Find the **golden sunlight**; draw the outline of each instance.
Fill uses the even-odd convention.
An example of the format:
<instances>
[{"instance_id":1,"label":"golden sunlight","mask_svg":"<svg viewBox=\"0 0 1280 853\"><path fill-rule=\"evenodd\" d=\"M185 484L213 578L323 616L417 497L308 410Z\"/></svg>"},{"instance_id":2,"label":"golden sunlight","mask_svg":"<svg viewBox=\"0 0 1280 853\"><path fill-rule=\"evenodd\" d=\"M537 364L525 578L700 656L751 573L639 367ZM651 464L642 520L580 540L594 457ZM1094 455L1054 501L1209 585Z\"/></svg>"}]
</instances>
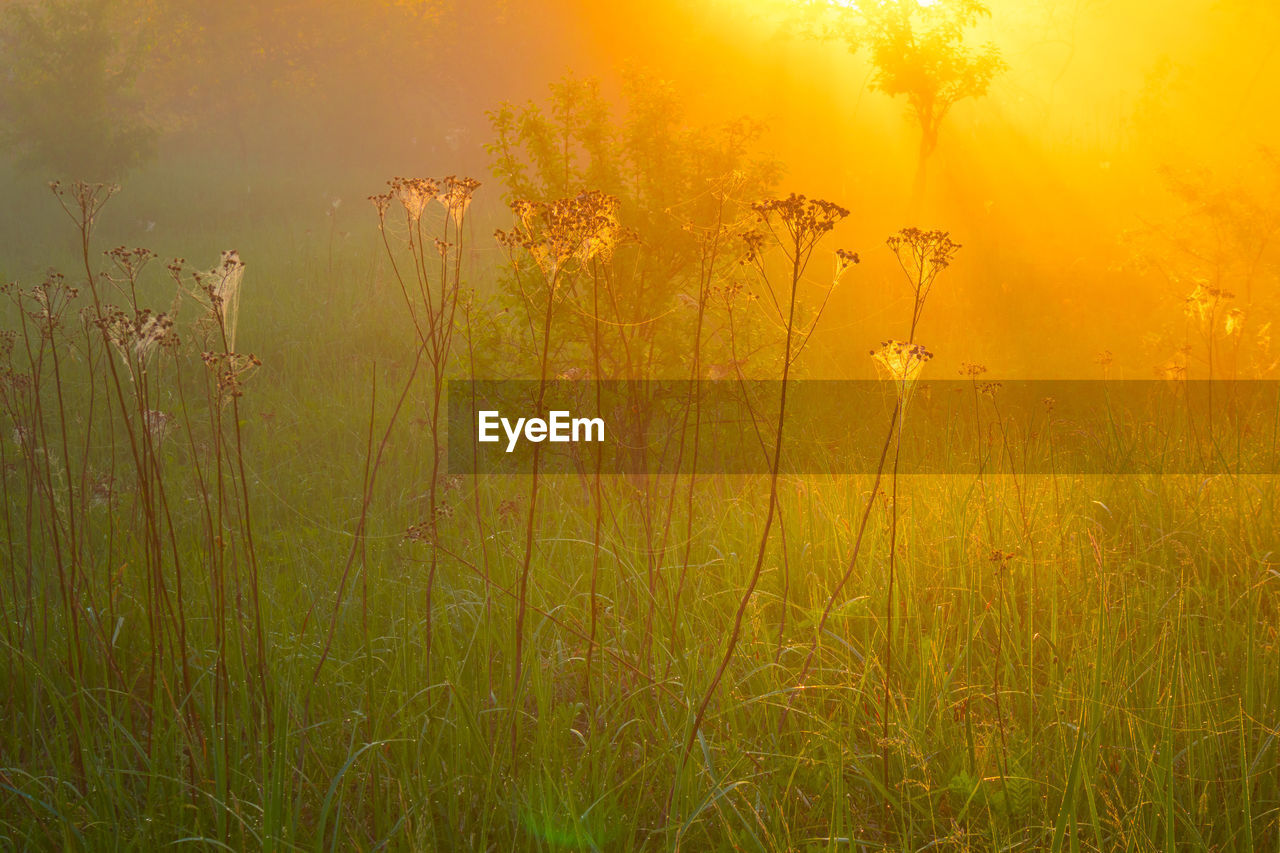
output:
<instances>
[{"instance_id":1,"label":"golden sunlight","mask_svg":"<svg viewBox=\"0 0 1280 853\"><path fill-rule=\"evenodd\" d=\"M1280 110L1280 3L1242 0L285 0L0 0L0 749L0 850L160 850L195 841L218 850L1047 850L1280 850Z\"/></svg>"}]
</instances>

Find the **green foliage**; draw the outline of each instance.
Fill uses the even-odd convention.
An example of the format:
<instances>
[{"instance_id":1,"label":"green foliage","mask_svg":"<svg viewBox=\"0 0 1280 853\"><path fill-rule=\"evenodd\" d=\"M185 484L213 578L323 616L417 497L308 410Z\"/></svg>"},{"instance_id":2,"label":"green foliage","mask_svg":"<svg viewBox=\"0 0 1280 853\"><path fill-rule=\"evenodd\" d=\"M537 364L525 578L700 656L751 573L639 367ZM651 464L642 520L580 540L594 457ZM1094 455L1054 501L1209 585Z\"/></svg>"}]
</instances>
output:
<instances>
[{"instance_id":1,"label":"green foliage","mask_svg":"<svg viewBox=\"0 0 1280 853\"><path fill-rule=\"evenodd\" d=\"M1002 820L1013 820L1028 815L1032 807L1032 781L1024 775L1015 775L1011 764L1010 773L1002 780L984 780L964 771L956 772L948 782L947 791L953 809L957 815L973 815L976 811L988 809Z\"/></svg>"},{"instance_id":2,"label":"green foliage","mask_svg":"<svg viewBox=\"0 0 1280 853\"><path fill-rule=\"evenodd\" d=\"M761 126L743 118L716 129L690 125L673 85L635 70L625 74L622 115L617 115L595 80L569 76L550 85L546 104L502 105L488 113L495 139L486 147L507 201L549 201L573 197L584 191L602 191L618 200L617 216L623 232L631 236L616 247L608 276L607 317L619 340L605 348L603 372L614 377L685 375L681 368L694 312L681 311L680 297L697 298L705 236L749 214L746 203L765 196L778 178L778 164L757 152ZM567 312L564 319L578 328L564 331L572 350L591 336L589 311ZM576 293L571 280L563 299L589 299L585 292Z\"/></svg>"},{"instance_id":3,"label":"green foliage","mask_svg":"<svg viewBox=\"0 0 1280 853\"><path fill-rule=\"evenodd\" d=\"M81 177L101 180L117 178L146 159L153 151L156 133L134 88L135 78L146 49L127 6L114 0L59 0L49 3L13 3L0 21L0 50L8 57L10 68L0 84L0 140L34 168L51 170L57 177Z\"/></svg>"}]
</instances>

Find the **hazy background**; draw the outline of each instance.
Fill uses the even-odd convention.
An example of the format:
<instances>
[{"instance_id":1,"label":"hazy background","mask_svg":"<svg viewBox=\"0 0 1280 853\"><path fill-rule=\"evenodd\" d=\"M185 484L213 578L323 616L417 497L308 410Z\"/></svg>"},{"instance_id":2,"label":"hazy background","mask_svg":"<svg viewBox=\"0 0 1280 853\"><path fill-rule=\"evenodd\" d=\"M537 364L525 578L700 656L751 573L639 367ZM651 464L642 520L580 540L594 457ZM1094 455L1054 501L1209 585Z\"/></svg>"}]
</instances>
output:
<instances>
[{"instance_id":1,"label":"hazy background","mask_svg":"<svg viewBox=\"0 0 1280 853\"><path fill-rule=\"evenodd\" d=\"M870 88L871 66L841 40L812 37L804 4L774 0L679 0L517 3L500 0L320 0L279 3L124 0L1 1L0 120L6 145L0 181L0 278L28 280L67 262L74 237L44 185L49 178L111 178L109 149L139 141L142 154L119 177L125 189L112 204L101 238L213 264L220 248L239 247L249 267L243 310L263 317L257 334L287 334L270 328L270 304L371 283L344 278L374 246L376 217L365 199L393 175L478 176L476 276L492 268L499 256L485 234L506 221L500 186L488 176L489 109L546 97L547 85L567 73L600 79L607 97L619 98L621 74L630 65L671 81L686 102L687 124L714 126L744 114L766 123L762 146L784 166L778 189L828 198L853 210L832 243L861 251L865 263L845 280L813 351L811 371L826 376L867 375L869 347L901 332L903 289L883 238L906 224L949 230L965 248L935 294L919 338L940 354L935 368L951 375L961 361L983 362L998 376L1151 378L1189 339L1185 299L1199 282L1232 291L1251 345L1239 375L1270 375L1270 322L1277 308L1276 226L1280 170L1266 149L1275 137L1280 9L1268 2L997 0L972 40L994 42L1008 66L983 97L959 102L943 126L923 205L912 215L909 202L918 134L902 102Z\"/></svg>"}]
</instances>

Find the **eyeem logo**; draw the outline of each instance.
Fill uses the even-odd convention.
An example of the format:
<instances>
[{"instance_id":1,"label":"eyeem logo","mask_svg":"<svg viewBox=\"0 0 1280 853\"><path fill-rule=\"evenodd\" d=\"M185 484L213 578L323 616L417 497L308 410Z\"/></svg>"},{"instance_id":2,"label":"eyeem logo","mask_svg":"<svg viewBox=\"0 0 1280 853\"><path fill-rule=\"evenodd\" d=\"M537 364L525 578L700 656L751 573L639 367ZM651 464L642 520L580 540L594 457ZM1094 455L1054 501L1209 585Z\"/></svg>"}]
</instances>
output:
<instances>
[{"instance_id":1,"label":"eyeem logo","mask_svg":"<svg viewBox=\"0 0 1280 853\"><path fill-rule=\"evenodd\" d=\"M513 422L495 410L483 410L478 412L477 437L478 442L495 443L501 440L498 430L499 425L507 438L506 452L511 454L521 438L534 443L548 441L557 443L580 442L604 442L605 426L602 418L574 418L567 410L553 410L548 413L548 418L518 418Z\"/></svg>"}]
</instances>

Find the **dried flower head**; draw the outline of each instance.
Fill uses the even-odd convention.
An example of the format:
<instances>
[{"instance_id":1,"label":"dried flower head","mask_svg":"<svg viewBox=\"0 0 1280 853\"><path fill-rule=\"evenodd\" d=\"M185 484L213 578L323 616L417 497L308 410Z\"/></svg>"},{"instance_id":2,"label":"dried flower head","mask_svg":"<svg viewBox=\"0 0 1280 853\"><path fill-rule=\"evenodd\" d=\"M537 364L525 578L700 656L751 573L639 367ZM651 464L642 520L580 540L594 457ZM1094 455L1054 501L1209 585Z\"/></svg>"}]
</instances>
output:
<instances>
[{"instance_id":1,"label":"dried flower head","mask_svg":"<svg viewBox=\"0 0 1280 853\"><path fill-rule=\"evenodd\" d=\"M60 181L50 181L48 186L68 216L82 229L87 231L94 226L97 216L103 207L120 188L119 184L75 181L68 190Z\"/></svg>"},{"instance_id":2,"label":"dried flower head","mask_svg":"<svg viewBox=\"0 0 1280 853\"><path fill-rule=\"evenodd\" d=\"M217 323L225 336L226 349L235 350L239 300L245 268L237 250L222 251L220 264L209 270L192 272L190 284L184 279L185 261L177 259L168 265L168 270L181 289L185 291L208 309L211 320Z\"/></svg>"},{"instance_id":3,"label":"dried flower head","mask_svg":"<svg viewBox=\"0 0 1280 853\"><path fill-rule=\"evenodd\" d=\"M106 256L111 260L122 280L128 282L136 282L144 267L156 257L156 253L146 248L128 248L120 246L105 252ZM119 280L112 277L113 282Z\"/></svg>"},{"instance_id":4,"label":"dried flower head","mask_svg":"<svg viewBox=\"0 0 1280 853\"><path fill-rule=\"evenodd\" d=\"M764 248L765 235L756 229L748 229L739 236L744 248L739 263L743 265L756 262L760 257Z\"/></svg>"},{"instance_id":5,"label":"dried flower head","mask_svg":"<svg viewBox=\"0 0 1280 853\"><path fill-rule=\"evenodd\" d=\"M923 302L938 275L950 265L961 245L951 240L948 232L935 230L930 231L909 227L888 238L886 243L896 257L903 272L915 292L917 303Z\"/></svg>"},{"instance_id":6,"label":"dried flower head","mask_svg":"<svg viewBox=\"0 0 1280 853\"><path fill-rule=\"evenodd\" d=\"M107 340L117 351L130 370L135 366L144 372L150 359L156 349L177 347L178 341L173 319L169 314L153 312L149 309L140 309L131 316L114 306L94 321L103 332Z\"/></svg>"},{"instance_id":7,"label":"dried flower head","mask_svg":"<svg viewBox=\"0 0 1280 853\"><path fill-rule=\"evenodd\" d=\"M443 188L436 196L437 200L441 203L454 221L456 227L461 228L462 222L468 209L475 191L481 185L477 180L467 177L461 178L451 175L444 178L442 182Z\"/></svg>"},{"instance_id":8,"label":"dried flower head","mask_svg":"<svg viewBox=\"0 0 1280 853\"><path fill-rule=\"evenodd\" d=\"M934 355L922 345L896 340L883 341L878 350L872 350L871 355L889 379L897 384L900 399L904 402L910 394L925 365Z\"/></svg>"},{"instance_id":9,"label":"dried flower head","mask_svg":"<svg viewBox=\"0 0 1280 853\"><path fill-rule=\"evenodd\" d=\"M1184 310L1187 316L1207 325L1212 322L1224 301L1234 298L1233 293L1211 285L1204 281L1200 281L1186 298L1186 304Z\"/></svg>"},{"instance_id":10,"label":"dried flower head","mask_svg":"<svg viewBox=\"0 0 1280 853\"><path fill-rule=\"evenodd\" d=\"M848 210L832 202L819 199L809 199L802 195L793 193L785 198L768 200L754 203L752 208L761 224L774 235L789 257L794 258L807 255L822 237L833 229L837 223L849 214Z\"/></svg>"},{"instance_id":11,"label":"dried flower head","mask_svg":"<svg viewBox=\"0 0 1280 853\"><path fill-rule=\"evenodd\" d=\"M61 326L66 312L78 295L78 289L66 284L63 274L50 270L44 280L27 291L23 291L15 285L9 285L5 289L26 314L34 321L43 338L50 339ZM28 303L34 307L27 308Z\"/></svg>"},{"instance_id":12,"label":"dried flower head","mask_svg":"<svg viewBox=\"0 0 1280 853\"><path fill-rule=\"evenodd\" d=\"M835 254L836 256L836 262L835 281L838 282L846 271L852 266L860 263L860 256L855 252L844 249L837 249Z\"/></svg>"},{"instance_id":13,"label":"dried flower head","mask_svg":"<svg viewBox=\"0 0 1280 853\"><path fill-rule=\"evenodd\" d=\"M225 404L235 398L243 396L243 383L261 365L261 361L253 354L207 351L202 354L202 361L215 377L216 387L220 403Z\"/></svg>"},{"instance_id":14,"label":"dried flower head","mask_svg":"<svg viewBox=\"0 0 1280 853\"><path fill-rule=\"evenodd\" d=\"M618 202L614 197L598 191L585 191L575 196L546 202L518 200L510 205L519 222L510 232L498 231L495 235L501 245L509 249L521 248L533 258L547 282L554 285L560 274L572 260L584 264L597 257L607 258L623 234L617 215Z\"/></svg>"},{"instance_id":15,"label":"dried flower head","mask_svg":"<svg viewBox=\"0 0 1280 853\"><path fill-rule=\"evenodd\" d=\"M386 214L394 198L391 192L370 195L368 199L375 207L378 217L380 229L384 227Z\"/></svg>"},{"instance_id":16,"label":"dried flower head","mask_svg":"<svg viewBox=\"0 0 1280 853\"><path fill-rule=\"evenodd\" d=\"M409 219L414 223L418 222L427 204L436 197L438 190L438 185L433 179L396 177L389 183L392 193L402 204Z\"/></svg>"}]
</instances>

